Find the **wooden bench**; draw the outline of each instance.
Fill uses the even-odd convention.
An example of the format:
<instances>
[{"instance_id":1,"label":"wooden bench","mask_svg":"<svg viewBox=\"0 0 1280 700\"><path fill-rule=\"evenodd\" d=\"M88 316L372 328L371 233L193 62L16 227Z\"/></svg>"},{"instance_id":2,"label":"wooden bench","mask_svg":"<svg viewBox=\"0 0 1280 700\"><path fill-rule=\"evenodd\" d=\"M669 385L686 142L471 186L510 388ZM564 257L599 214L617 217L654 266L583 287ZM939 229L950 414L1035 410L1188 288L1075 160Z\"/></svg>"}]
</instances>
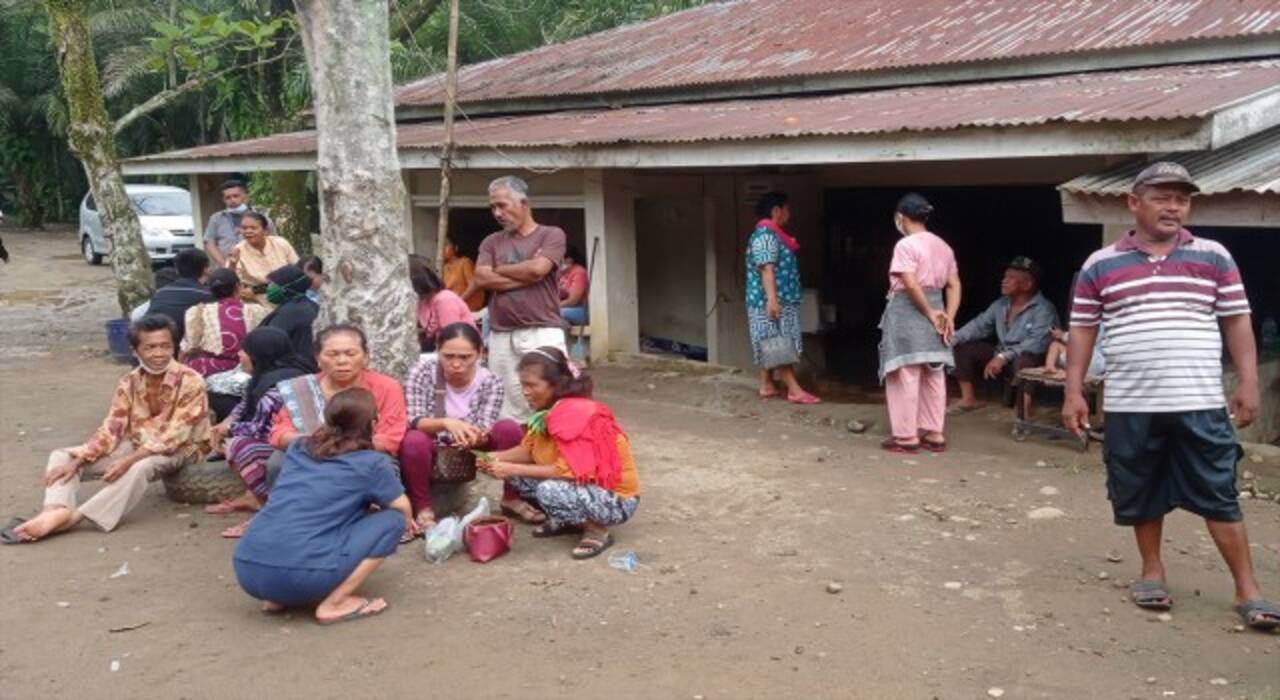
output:
<instances>
[{"instance_id":1,"label":"wooden bench","mask_svg":"<svg viewBox=\"0 0 1280 700\"><path fill-rule=\"evenodd\" d=\"M1015 422L1012 434L1015 440L1022 440L1032 433L1053 437L1067 438L1078 442L1081 450L1086 450L1091 439L1100 442L1103 438L1102 432L1095 427L1087 431L1085 437L1081 438L1061 424L1061 422L1045 423L1034 421L1026 414L1025 397L1039 386L1065 390L1065 372L1061 370L1047 370L1043 367L1023 369L1019 371L1016 385L1015 408ZM1095 376L1086 376L1084 385L1085 396L1091 415L1097 413L1097 399L1103 388L1103 379Z\"/></svg>"}]
</instances>

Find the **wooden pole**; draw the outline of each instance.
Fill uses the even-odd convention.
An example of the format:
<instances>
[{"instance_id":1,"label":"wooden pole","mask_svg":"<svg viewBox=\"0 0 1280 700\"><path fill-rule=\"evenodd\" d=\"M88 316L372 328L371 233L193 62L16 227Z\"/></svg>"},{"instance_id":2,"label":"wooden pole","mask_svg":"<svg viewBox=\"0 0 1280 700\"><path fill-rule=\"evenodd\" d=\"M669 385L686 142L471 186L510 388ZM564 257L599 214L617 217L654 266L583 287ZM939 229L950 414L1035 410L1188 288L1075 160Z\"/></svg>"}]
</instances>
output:
<instances>
[{"instance_id":1,"label":"wooden pole","mask_svg":"<svg viewBox=\"0 0 1280 700\"><path fill-rule=\"evenodd\" d=\"M450 0L449 25L447 56L446 91L444 109L444 135L441 153L440 185L435 263L437 272L443 275L444 253L448 232L449 200L451 193L451 179L452 159L454 148L454 114L457 96L457 50L459 15L459 0Z\"/></svg>"}]
</instances>

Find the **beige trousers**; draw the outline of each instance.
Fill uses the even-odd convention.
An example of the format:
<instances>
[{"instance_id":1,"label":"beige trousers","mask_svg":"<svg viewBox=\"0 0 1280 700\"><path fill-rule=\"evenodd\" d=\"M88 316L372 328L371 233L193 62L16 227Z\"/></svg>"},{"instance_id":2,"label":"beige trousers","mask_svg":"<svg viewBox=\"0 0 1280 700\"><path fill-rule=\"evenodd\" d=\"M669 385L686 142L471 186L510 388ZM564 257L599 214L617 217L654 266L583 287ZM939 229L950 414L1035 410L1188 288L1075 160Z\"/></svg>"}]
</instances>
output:
<instances>
[{"instance_id":1,"label":"beige trousers","mask_svg":"<svg viewBox=\"0 0 1280 700\"><path fill-rule=\"evenodd\" d=\"M543 327L522 329L507 332L495 331L490 333L488 367L503 383L505 394L501 417L514 419L522 424L533 414L523 396L516 368L521 356L541 346L554 347L567 354L564 330L560 328Z\"/></svg>"},{"instance_id":2,"label":"beige trousers","mask_svg":"<svg viewBox=\"0 0 1280 700\"><path fill-rule=\"evenodd\" d=\"M84 503L77 505L77 494L81 481L81 475L100 478L114 460L128 455L133 450L127 440L122 442L112 453L82 467L81 472L66 481L46 488L44 506L61 506L79 512L105 531L112 531L122 518L141 501L148 483L181 468L186 464L175 456L153 456L140 460L115 481L107 484ZM74 460L70 448L54 450L49 456L46 472L65 466Z\"/></svg>"}]
</instances>

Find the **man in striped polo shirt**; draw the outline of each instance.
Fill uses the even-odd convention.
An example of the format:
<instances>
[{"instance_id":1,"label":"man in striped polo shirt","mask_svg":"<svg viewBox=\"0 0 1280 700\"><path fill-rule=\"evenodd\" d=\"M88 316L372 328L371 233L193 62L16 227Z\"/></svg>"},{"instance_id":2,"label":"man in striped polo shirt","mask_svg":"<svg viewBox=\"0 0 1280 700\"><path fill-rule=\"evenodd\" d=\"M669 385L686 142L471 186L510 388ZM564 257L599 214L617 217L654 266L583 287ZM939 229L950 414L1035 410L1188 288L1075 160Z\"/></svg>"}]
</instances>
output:
<instances>
[{"instance_id":1,"label":"man in striped polo shirt","mask_svg":"<svg viewBox=\"0 0 1280 700\"><path fill-rule=\"evenodd\" d=\"M1123 239L1092 254L1083 266L1074 293L1070 319L1067 377L1063 415L1066 426L1081 435L1088 426L1088 409L1081 389L1100 323L1107 328L1101 347L1108 369L1105 392L1107 489L1116 524L1133 527L1142 561L1141 578L1130 588L1134 602L1143 608L1167 610L1173 603L1160 553L1163 517L1178 506L1205 518L1210 533L1234 577L1236 610L1249 626L1260 629L1280 627L1280 608L1263 600L1255 575L1235 482L1235 467L1242 454L1231 425L1231 415L1242 428L1254 420L1259 404L1256 350L1242 278L1228 251L1217 242L1195 238L1184 227L1196 185L1181 164L1160 161L1138 174L1127 202L1137 224ZM1241 382L1227 405L1223 390L1221 361L1223 338Z\"/></svg>"}]
</instances>

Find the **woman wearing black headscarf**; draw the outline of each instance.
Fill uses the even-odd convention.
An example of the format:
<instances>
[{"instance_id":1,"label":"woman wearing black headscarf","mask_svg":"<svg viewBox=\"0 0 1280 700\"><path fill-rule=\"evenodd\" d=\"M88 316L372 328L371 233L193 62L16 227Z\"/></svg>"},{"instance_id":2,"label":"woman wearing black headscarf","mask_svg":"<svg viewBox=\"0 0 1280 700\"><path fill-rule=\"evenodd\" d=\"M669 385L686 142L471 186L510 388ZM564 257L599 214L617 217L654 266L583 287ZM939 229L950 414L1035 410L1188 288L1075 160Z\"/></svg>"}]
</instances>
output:
<instances>
[{"instance_id":1,"label":"woman wearing black headscarf","mask_svg":"<svg viewBox=\"0 0 1280 700\"><path fill-rule=\"evenodd\" d=\"M205 511L216 514L226 514L237 510L256 511L267 498L266 462L274 450L268 441L273 417L283 403L276 384L310 373L305 364L295 353L289 337L280 329L262 326L254 330L245 338L240 355L241 365L252 376L243 398L228 418L214 428L215 440L227 439L224 452L230 465L246 483L247 491L237 498L206 507ZM224 536L237 537L247 522L224 531Z\"/></svg>"},{"instance_id":2,"label":"woman wearing black headscarf","mask_svg":"<svg viewBox=\"0 0 1280 700\"><path fill-rule=\"evenodd\" d=\"M294 265L288 265L277 269L268 274L269 283L267 293L268 301L276 305L276 309L266 316L261 325L279 329L287 335L295 353L310 368L308 373L316 373L319 368L315 361L313 324L318 314L319 306L307 293L311 287L312 281L302 269Z\"/></svg>"}]
</instances>

